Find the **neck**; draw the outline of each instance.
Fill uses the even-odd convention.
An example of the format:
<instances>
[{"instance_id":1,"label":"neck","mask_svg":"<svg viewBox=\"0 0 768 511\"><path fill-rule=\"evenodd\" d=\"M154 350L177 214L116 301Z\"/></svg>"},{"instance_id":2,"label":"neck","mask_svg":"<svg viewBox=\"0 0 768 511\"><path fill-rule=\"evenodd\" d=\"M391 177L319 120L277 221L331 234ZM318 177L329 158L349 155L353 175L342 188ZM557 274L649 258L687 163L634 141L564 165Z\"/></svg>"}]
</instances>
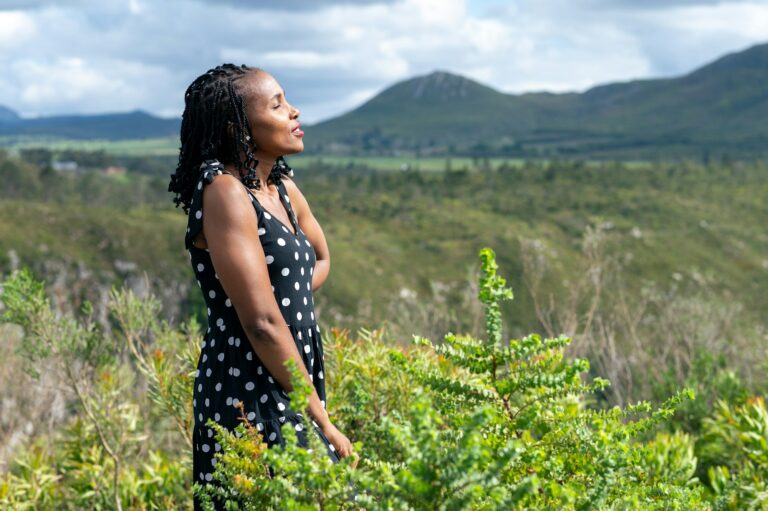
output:
<instances>
[{"instance_id":1,"label":"neck","mask_svg":"<svg viewBox=\"0 0 768 511\"><path fill-rule=\"evenodd\" d=\"M276 161L276 157L271 157L261 158L257 157L258 162L255 168L255 171L257 176L264 187L268 186L267 180ZM249 171L245 168L240 171L241 177L247 175Z\"/></svg>"}]
</instances>

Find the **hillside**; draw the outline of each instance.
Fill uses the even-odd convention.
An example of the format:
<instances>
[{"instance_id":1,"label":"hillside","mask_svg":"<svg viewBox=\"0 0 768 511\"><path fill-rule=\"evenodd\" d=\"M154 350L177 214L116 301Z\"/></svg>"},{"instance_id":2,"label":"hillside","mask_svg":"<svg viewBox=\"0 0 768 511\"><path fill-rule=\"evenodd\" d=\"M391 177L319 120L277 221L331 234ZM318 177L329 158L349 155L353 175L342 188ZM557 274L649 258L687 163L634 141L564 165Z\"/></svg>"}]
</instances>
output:
<instances>
[{"instance_id":1,"label":"hillside","mask_svg":"<svg viewBox=\"0 0 768 511\"><path fill-rule=\"evenodd\" d=\"M177 137L181 120L160 118L139 110L125 113L115 113L96 115L72 115L45 117L30 119L22 118L8 108L0 107L0 137L29 137L39 136L72 139L99 139L118 140L167 137L172 136Z\"/></svg>"},{"instance_id":2,"label":"hillside","mask_svg":"<svg viewBox=\"0 0 768 511\"><path fill-rule=\"evenodd\" d=\"M768 43L723 57L684 76L668 79L639 80L596 86L582 93L546 93L506 94L456 74L440 71L394 84L351 112L307 128L307 151L325 152L361 149L386 152L395 148L440 151L449 148L484 154L489 151L514 156L579 153L596 155L647 156L662 152L668 155L736 154L751 155L768 153L768 127L763 120L768 112Z\"/></svg>"},{"instance_id":3,"label":"hillside","mask_svg":"<svg viewBox=\"0 0 768 511\"><path fill-rule=\"evenodd\" d=\"M673 78L636 80L595 86L582 93L537 93L507 94L463 76L441 70L395 83L352 111L313 125L306 125L306 154L393 154L402 150L423 155L468 154L526 157L573 155L598 158L653 159L660 157L749 158L768 156L768 86L768 43L729 54L687 74ZM0 137L59 137L73 139L108 139L115 140L178 137L179 119L160 119L141 111L119 114L64 116L33 119L21 119L10 109L0 107Z\"/></svg>"}]
</instances>

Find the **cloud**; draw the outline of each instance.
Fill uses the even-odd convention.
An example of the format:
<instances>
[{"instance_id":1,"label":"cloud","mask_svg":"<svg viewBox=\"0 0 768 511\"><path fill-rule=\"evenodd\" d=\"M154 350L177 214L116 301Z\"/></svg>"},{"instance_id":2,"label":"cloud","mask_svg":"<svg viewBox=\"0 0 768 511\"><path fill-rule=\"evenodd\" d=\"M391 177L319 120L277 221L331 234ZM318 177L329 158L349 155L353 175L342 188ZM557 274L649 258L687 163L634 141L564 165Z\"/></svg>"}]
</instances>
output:
<instances>
[{"instance_id":1,"label":"cloud","mask_svg":"<svg viewBox=\"0 0 768 511\"><path fill-rule=\"evenodd\" d=\"M768 1L721 2L683 0L631 2L627 0L399 0L326 1L268 0L261 2L190 0L106 0L102 2L6 0L0 9L0 66L8 72L0 74L0 96L6 105L28 115L130 110L140 108L159 114L180 115L183 105L183 91L196 76L225 61L260 66L275 75L308 124L347 111L399 80L441 69L467 76L506 92L583 90L599 83L638 78L680 75L727 52L739 50L766 39L768 32Z\"/></svg>"}]
</instances>

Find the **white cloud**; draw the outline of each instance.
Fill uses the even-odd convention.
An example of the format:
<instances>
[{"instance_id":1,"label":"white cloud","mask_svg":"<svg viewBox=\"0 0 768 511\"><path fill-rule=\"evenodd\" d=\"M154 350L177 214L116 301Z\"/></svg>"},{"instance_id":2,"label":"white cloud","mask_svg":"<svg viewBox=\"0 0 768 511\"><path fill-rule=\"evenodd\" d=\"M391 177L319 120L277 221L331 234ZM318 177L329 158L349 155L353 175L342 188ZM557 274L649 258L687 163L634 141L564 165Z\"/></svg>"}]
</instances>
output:
<instances>
[{"instance_id":1,"label":"white cloud","mask_svg":"<svg viewBox=\"0 0 768 511\"><path fill-rule=\"evenodd\" d=\"M226 60L265 68L277 77L308 123L345 112L397 81L441 69L468 76L507 92L583 90L596 84L639 78L682 74L723 54L768 39L768 1L716 2L709 0L683 0L636 2L625 0L435 0L328 1L314 4L313 9L282 9L277 3L207 2L196 0L109 0L104 2L15 0L16 11L0 11L0 66L9 72L0 74L0 101L22 113L37 114L120 111L142 108L156 113L180 115L184 88L199 74Z\"/></svg>"}]
</instances>

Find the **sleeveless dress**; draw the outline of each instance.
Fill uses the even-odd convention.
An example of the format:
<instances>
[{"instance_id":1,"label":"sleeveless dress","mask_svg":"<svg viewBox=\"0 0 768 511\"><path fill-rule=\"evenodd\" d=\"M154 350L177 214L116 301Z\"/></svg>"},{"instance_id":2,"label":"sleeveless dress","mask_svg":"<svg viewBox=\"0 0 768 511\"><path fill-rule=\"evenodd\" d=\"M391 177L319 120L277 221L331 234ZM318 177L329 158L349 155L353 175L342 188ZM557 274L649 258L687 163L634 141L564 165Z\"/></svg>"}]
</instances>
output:
<instances>
[{"instance_id":1,"label":"sleeveless dress","mask_svg":"<svg viewBox=\"0 0 768 511\"><path fill-rule=\"evenodd\" d=\"M201 164L201 175L194 191L190 207L185 243L197 281L207 306L208 328L202 341L202 348L195 375L193 401L194 422L193 433L193 480L203 484L216 484L211 475L217 461L213 454L222 448L215 441L214 432L204 424L210 418L230 430L240 423L241 412L235 406L242 401L247 419L257 427L270 447L285 443L279 426L287 423L294 427L301 446L308 446L301 422L302 414L291 409L287 393L271 375L252 348L231 302L219 281L208 250L194 246L192 242L202 228L203 211L202 202L203 188L222 172L224 166L213 159ZM314 250L298 223L282 180L278 180L280 201L288 213L293 229L289 228L267 211L244 184L258 217L258 233L264 251L273 293L321 401L325 408L324 356L320 330L315 318L311 282L316 258ZM338 462L340 457L314 420L310 420L312 427L321 439L333 461ZM195 500L195 509L200 504Z\"/></svg>"}]
</instances>

